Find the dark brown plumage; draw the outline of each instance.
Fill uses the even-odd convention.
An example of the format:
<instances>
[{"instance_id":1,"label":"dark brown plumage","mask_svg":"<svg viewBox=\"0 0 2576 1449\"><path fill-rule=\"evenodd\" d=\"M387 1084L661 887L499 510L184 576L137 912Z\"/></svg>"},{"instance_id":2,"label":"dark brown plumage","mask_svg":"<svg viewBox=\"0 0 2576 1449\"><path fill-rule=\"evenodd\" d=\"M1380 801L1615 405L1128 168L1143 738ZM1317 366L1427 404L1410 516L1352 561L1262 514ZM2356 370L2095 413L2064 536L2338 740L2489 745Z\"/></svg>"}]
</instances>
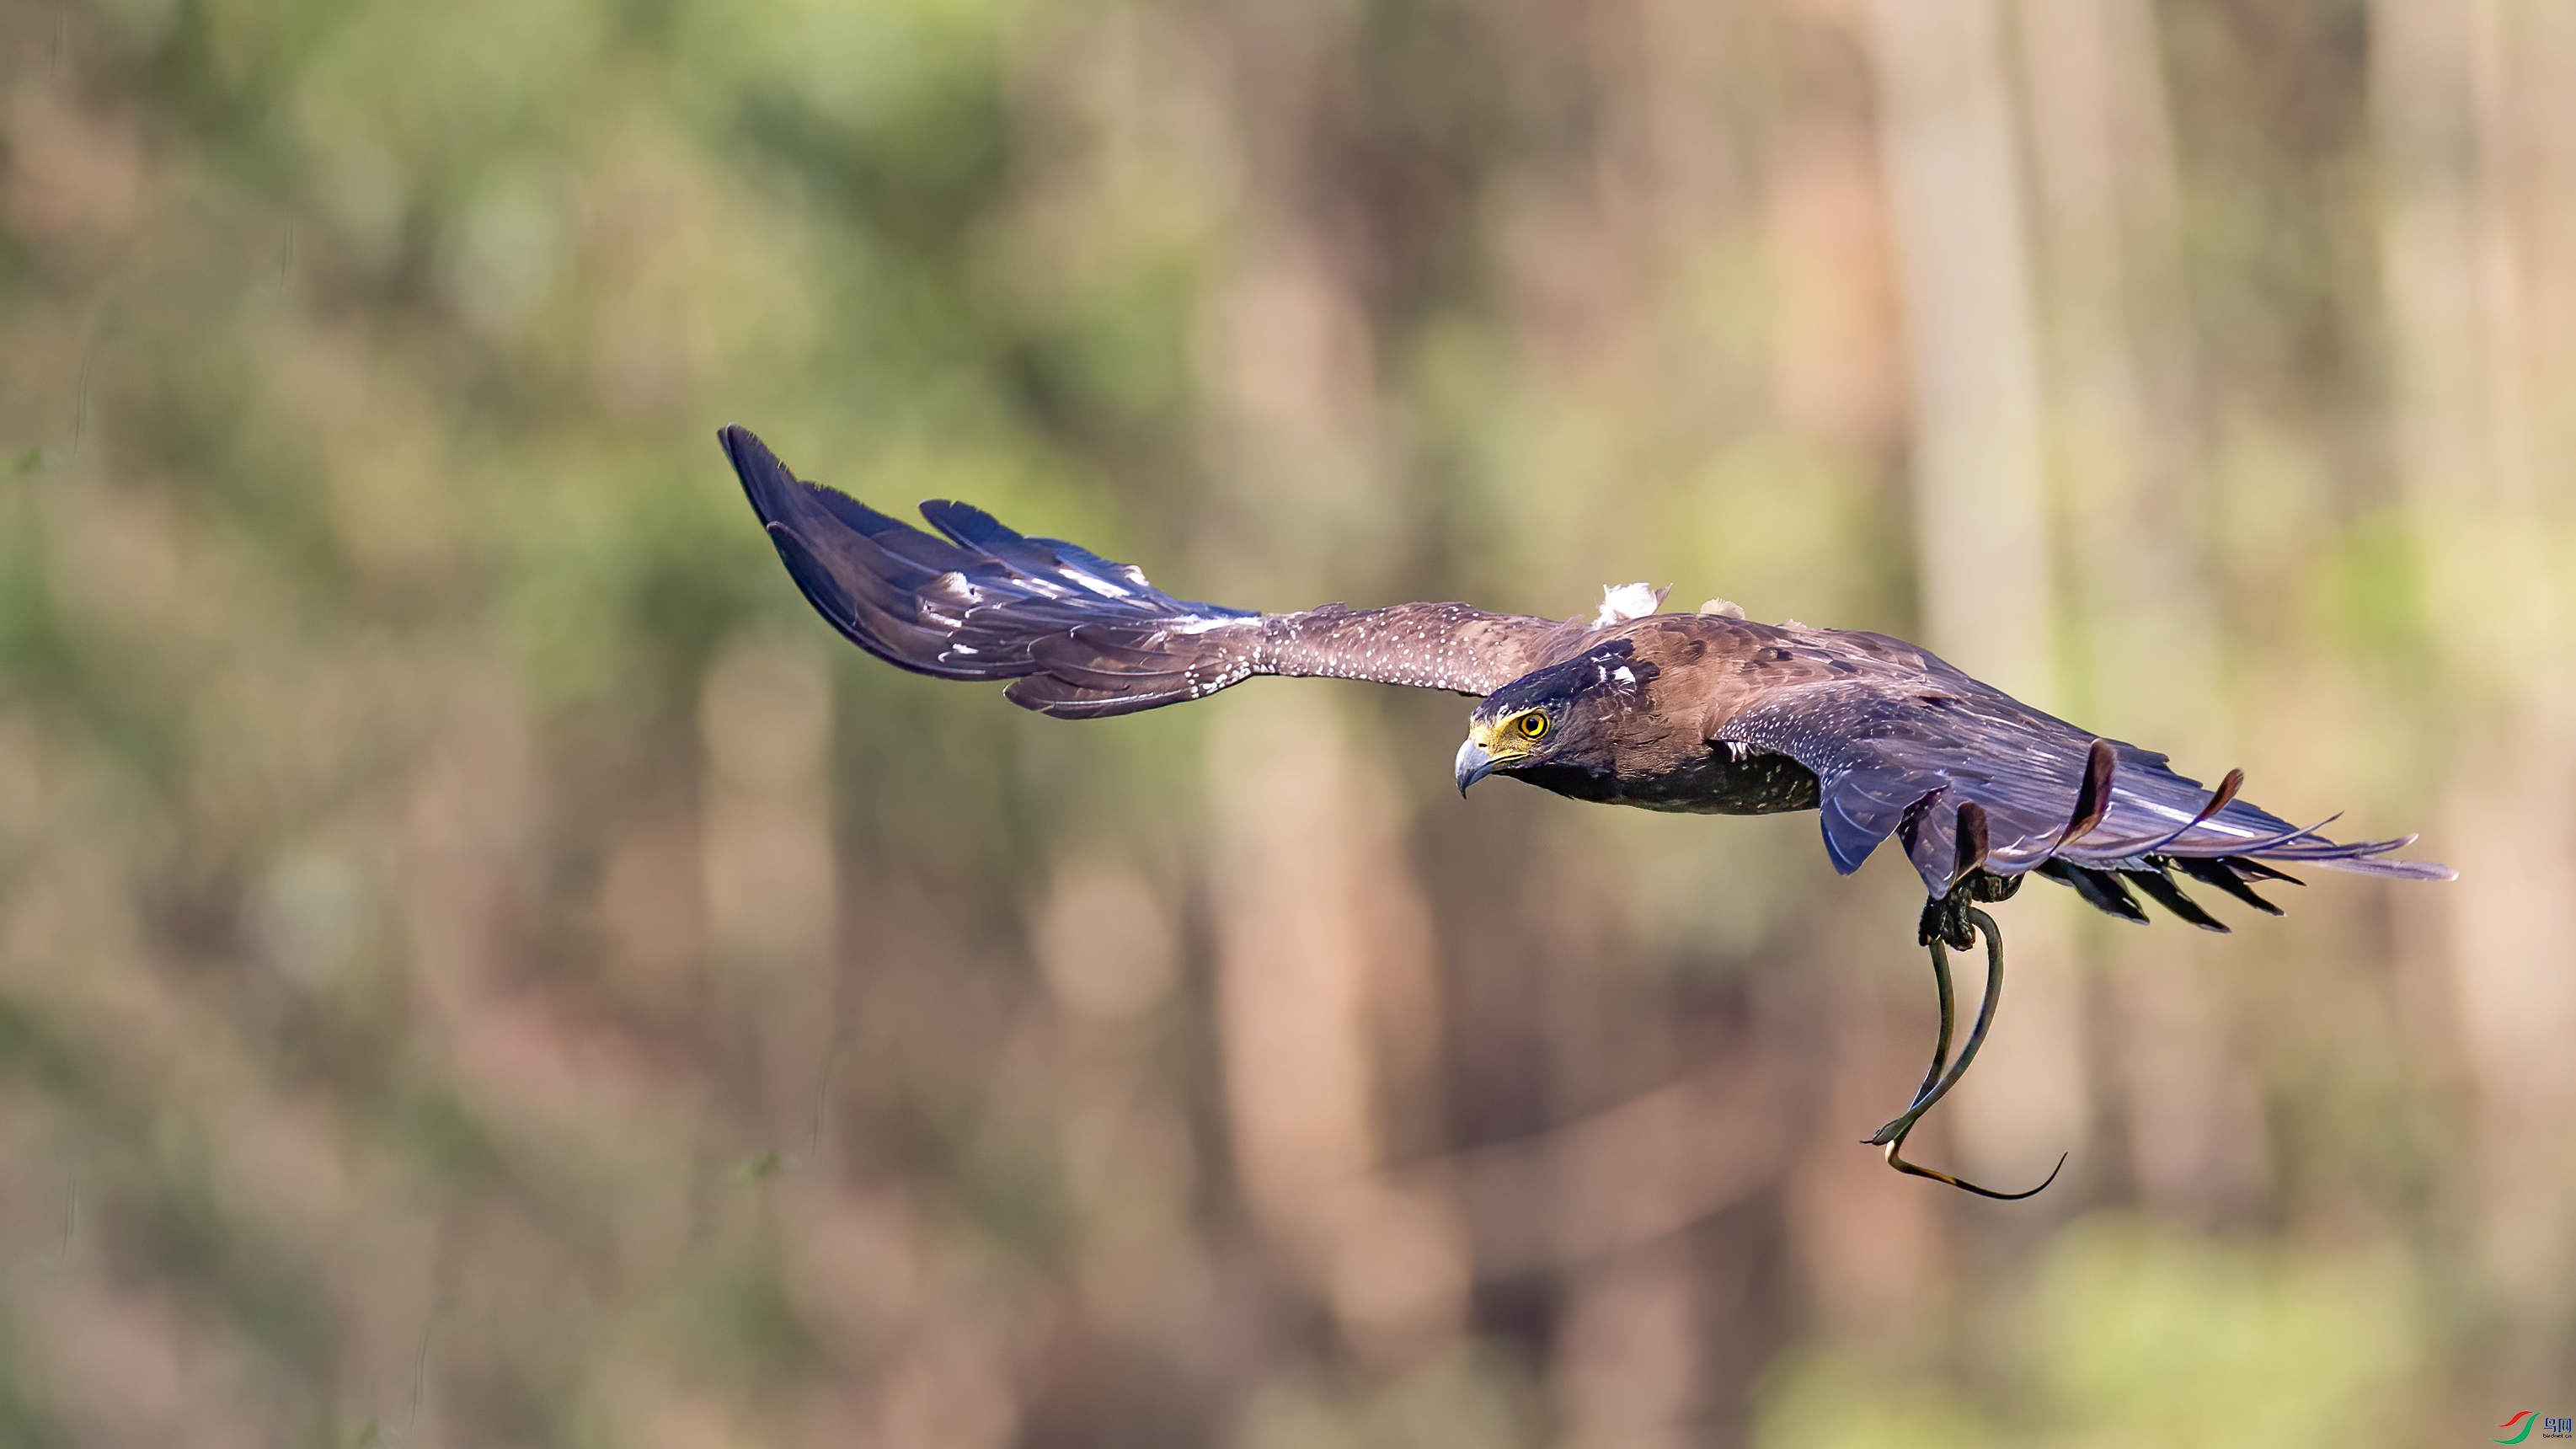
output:
<instances>
[{"instance_id":1,"label":"dark brown plumage","mask_svg":"<svg viewBox=\"0 0 2576 1449\"><path fill-rule=\"evenodd\" d=\"M1352 678L1480 695L1456 766L1461 791L1488 774L1505 774L1574 798L1663 810L1741 814L1817 808L1834 866L1848 874L1893 835L1928 890L1921 931L1942 982L1948 1047L1946 945L1963 950L1982 932L1999 969L1993 922L1973 904L2004 899L2031 873L2068 885L2101 911L2142 923L2138 894L2208 930L2227 929L2183 892L2175 873L2277 915L2255 888L2294 863L2413 880L2449 878L2446 867L2388 857L2413 837L2341 844L2236 799L2236 772L2214 791L2167 768L2166 756L2085 732L1973 679L1928 652L1882 634L1755 623L1727 611L1664 615L1641 587L1593 620L1551 621L1440 603L1263 614L1170 598L1134 569L1057 540L1023 537L965 503L921 505L938 538L793 476L757 438L739 427L722 432L724 447L790 572L813 605L858 646L900 667L945 678L1005 681L1012 702L1056 717L1092 719L1197 699L1258 675ZM1915 1106L1877 1138L1894 1152L1905 1128L1957 1078L1991 1018L1993 987L1975 1033L1945 1080L1939 1058Z\"/></svg>"},{"instance_id":2,"label":"dark brown plumage","mask_svg":"<svg viewBox=\"0 0 2576 1449\"><path fill-rule=\"evenodd\" d=\"M2110 914L2144 919L2124 880L2162 904L2185 900L2169 878L2175 868L2269 910L2247 883L2278 876L2259 863L2279 861L2408 878L2447 878L2440 865L2384 858L2407 839L2339 844L2230 797L2211 809L2211 791L2167 768L2165 756L2084 732L1969 677L1928 652L1879 634L1756 623L1719 612L1557 622L1439 602L1268 615L1169 598L1136 569L1056 540L1025 538L961 502L923 504L936 538L792 475L750 432L730 427L722 441L791 573L814 605L852 641L891 664L944 678L1007 681L1012 702L1061 718L1097 718L1199 698L1257 675L1352 678L1486 696L1472 714L1469 748L1489 755L1485 768L1578 798L1667 810L1741 814L1820 807L1827 851L1846 874L1894 834L1934 897L1946 896L1970 870L2008 878L2036 871L2072 885ZM1970 804L1983 814L1980 849L1962 851L1958 820ZM1547 739L1519 738L1506 723L1535 711L1551 721ZM2177 912L2213 928L2217 923L2185 904Z\"/></svg>"}]
</instances>

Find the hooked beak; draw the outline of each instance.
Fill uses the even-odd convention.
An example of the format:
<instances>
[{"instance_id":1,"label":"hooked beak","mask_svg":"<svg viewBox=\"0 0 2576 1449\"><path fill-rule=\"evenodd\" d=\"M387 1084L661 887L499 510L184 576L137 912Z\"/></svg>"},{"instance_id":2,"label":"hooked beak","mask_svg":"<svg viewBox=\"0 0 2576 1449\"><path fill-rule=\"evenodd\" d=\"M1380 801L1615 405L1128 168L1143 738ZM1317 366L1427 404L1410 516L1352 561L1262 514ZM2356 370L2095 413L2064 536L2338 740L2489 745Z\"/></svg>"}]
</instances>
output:
<instances>
[{"instance_id":1,"label":"hooked beak","mask_svg":"<svg viewBox=\"0 0 2576 1449\"><path fill-rule=\"evenodd\" d=\"M1460 745L1455 758L1455 776L1462 798L1472 785L1494 771L1497 762L1488 750L1472 735Z\"/></svg>"}]
</instances>

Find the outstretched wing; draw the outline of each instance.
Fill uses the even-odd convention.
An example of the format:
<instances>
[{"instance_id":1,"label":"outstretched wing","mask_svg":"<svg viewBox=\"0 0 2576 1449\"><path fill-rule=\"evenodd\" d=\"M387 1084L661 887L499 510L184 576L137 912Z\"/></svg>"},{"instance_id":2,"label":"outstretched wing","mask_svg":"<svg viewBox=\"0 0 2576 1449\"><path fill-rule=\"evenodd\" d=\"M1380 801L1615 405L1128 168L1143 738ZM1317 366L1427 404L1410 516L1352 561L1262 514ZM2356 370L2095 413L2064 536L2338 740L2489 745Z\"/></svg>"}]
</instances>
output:
<instances>
[{"instance_id":1,"label":"outstretched wing","mask_svg":"<svg viewBox=\"0 0 2576 1449\"><path fill-rule=\"evenodd\" d=\"M938 537L876 512L837 491L797 479L751 432L728 426L719 437L793 579L816 609L859 647L899 667L942 678L1010 681L1007 697L1024 707L1066 719L1116 715L1199 698L1258 674L1351 678L1481 695L1571 652L1585 625L1490 613L1454 603L1420 603L1360 612L1335 604L1299 613L1271 615L1172 598L1137 570L1059 540L1023 537L969 504L933 500L920 509Z\"/></svg>"},{"instance_id":2,"label":"outstretched wing","mask_svg":"<svg viewBox=\"0 0 2576 1449\"><path fill-rule=\"evenodd\" d=\"M2285 878L2275 865L2297 863L2391 877L2446 880L2454 873L2438 864L2385 858L2415 837L2343 844L2271 814L2237 798L2238 771L2214 790L2171 770L2165 755L2098 737L2013 699L1928 653L1885 636L1841 631L1785 630L1748 665L1749 700L1718 729L1719 739L1790 756L1819 776L1823 836L1837 869L1849 874L1893 833L1933 895L1943 896L1972 869L2007 877L2036 872L2074 887L2091 903L2112 914L2144 920L2128 885L2205 928L2226 929L2191 902L2170 875L2175 870L2270 912L2250 882Z\"/></svg>"}]
</instances>

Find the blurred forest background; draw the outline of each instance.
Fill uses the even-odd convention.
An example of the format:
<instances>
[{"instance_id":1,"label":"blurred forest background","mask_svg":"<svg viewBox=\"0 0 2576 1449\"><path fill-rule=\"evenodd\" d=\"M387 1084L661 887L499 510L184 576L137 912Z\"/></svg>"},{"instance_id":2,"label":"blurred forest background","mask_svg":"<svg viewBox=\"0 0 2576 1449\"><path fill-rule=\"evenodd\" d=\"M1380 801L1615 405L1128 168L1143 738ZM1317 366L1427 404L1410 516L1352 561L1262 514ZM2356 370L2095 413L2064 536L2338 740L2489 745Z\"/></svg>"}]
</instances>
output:
<instances>
[{"instance_id":1,"label":"blurred forest background","mask_svg":"<svg viewBox=\"0 0 2576 1449\"><path fill-rule=\"evenodd\" d=\"M11 1445L1366 1446L2360 1445L2477 1442L2512 1411L2576 1405L2576 623L2576 9L2548 0L1065 0L0 0L0 1441ZM2396 888L2326 874L2232 936L2118 927L2043 885L2004 909L2016 975L1987 1057L1915 1141L1924 1159L2014 1187L2074 1154L2055 1189L2003 1206L1891 1174L1859 1139L1902 1105L1927 1054L1932 1007L1902 860L1834 878L1811 817L1670 819L1449 782L1464 701L1343 684L1258 682L1197 707L1077 727L865 660L806 610L746 510L712 433L739 420L809 474L891 508L951 495L1143 565L1174 594L1273 609L1442 597L1565 617L1625 580L1920 640L2029 700L2367 836L2420 829L2457 884Z\"/></svg>"}]
</instances>

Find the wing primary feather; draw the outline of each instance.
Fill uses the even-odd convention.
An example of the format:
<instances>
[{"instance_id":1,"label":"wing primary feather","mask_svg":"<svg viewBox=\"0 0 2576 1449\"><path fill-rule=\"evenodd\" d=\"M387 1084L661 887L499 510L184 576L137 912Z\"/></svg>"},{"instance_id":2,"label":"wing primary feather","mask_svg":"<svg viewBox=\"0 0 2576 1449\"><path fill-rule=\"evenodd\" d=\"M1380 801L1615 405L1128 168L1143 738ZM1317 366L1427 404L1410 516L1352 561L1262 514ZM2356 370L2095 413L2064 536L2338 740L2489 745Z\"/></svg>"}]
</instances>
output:
<instances>
[{"instance_id":1,"label":"wing primary feather","mask_svg":"<svg viewBox=\"0 0 2576 1449\"><path fill-rule=\"evenodd\" d=\"M1956 862L1951 878L1952 885L1984 864L1989 854L1989 821L1985 808L1971 799L1959 805L1956 818Z\"/></svg>"},{"instance_id":2,"label":"wing primary feather","mask_svg":"<svg viewBox=\"0 0 2576 1449\"><path fill-rule=\"evenodd\" d=\"M2244 783L2245 775L2241 768L2231 768L2205 805L2188 823L2146 849L2140 854L2155 854L2206 822L2232 802Z\"/></svg>"},{"instance_id":3,"label":"wing primary feather","mask_svg":"<svg viewBox=\"0 0 2576 1449\"><path fill-rule=\"evenodd\" d=\"M2194 901L2160 868L2122 870L2121 876L2157 903L2181 918L2203 929L2219 933L2228 933L2230 928L2207 912Z\"/></svg>"},{"instance_id":4,"label":"wing primary feather","mask_svg":"<svg viewBox=\"0 0 2576 1449\"><path fill-rule=\"evenodd\" d=\"M2234 837L2204 845L2169 835L2163 838L2144 836L2095 845L2080 853L2084 859L2109 862L2137 859L2154 849L2164 853L2227 856L2275 855L2303 848L2303 842L2338 851L2351 848L2320 839L2310 842L2323 829L2342 817L2340 811L2309 827L2295 827L2250 840ZM2362 848L2395 848L2391 844L2374 842Z\"/></svg>"},{"instance_id":5,"label":"wing primary feather","mask_svg":"<svg viewBox=\"0 0 2576 1449\"><path fill-rule=\"evenodd\" d=\"M1947 782L1935 782L1904 808L1896 832L1931 897L1945 897L1958 878L1955 869L1962 847L1956 836L1960 818L1956 813L1935 808L1948 792Z\"/></svg>"},{"instance_id":6,"label":"wing primary feather","mask_svg":"<svg viewBox=\"0 0 2576 1449\"><path fill-rule=\"evenodd\" d=\"M2036 873L2076 890L2080 897L2100 911L2126 921L2142 925L2150 922L2147 914L2127 892L2116 875L2052 858L2036 868Z\"/></svg>"},{"instance_id":7,"label":"wing primary feather","mask_svg":"<svg viewBox=\"0 0 2576 1449\"><path fill-rule=\"evenodd\" d=\"M949 500L928 500L918 506L925 520L961 547L996 556L1011 546L1025 542L1024 536L1002 524L990 514L970 504Z\"/></svg>"},{"instance_id":8,"label":"wing primary feather","mask_svg":"<svg viewBox=\"0 0 2576 1449\"><path fill-rule=\"evenodd\" d=\"M2242 879L2275 881L2304 887L2303 880L2260 860L2245 856L2227 856L2219 858L2222 862L2237 871Z\"/></svg>"},{"instance_id":9,"label":"wing primary feather","mask_svg":"<svg viewBox=\"0 0 2576 1449\"><path fill-rule=\"evenodd\" d=\"M816 610L846 633L851 627L852 611L850 598L838 581L785 525L772 523L766 529L792 579Z\"/></svg>"},{"instance_id":10,"label":"wing primary feather","mask_svg":"<svg viewBox=\"0 0 2576 1449\"><path fill-rule=\"evenodd\" d=\"M2073 844L2099 826L2109 809L2117 760L2116 749L2109 740L2096 737L2090 746L2073 813L2059 838L2058 849Z\"/></svg>"},{"instance_id":11,"label":"wing primary feather","mask_svg":"<svg viewBox=\"0 0 2576 1449\"><path fill-rule=\"evenodd\" d=\"M2282 909L2253 890L2235 868L2236 862L2231 860L2188 857L2157 857L2157 863L2170 866L2195 880L2217 887L2235 899L2273 916L2284 915Z\"/></svg>"}]
</instances>

